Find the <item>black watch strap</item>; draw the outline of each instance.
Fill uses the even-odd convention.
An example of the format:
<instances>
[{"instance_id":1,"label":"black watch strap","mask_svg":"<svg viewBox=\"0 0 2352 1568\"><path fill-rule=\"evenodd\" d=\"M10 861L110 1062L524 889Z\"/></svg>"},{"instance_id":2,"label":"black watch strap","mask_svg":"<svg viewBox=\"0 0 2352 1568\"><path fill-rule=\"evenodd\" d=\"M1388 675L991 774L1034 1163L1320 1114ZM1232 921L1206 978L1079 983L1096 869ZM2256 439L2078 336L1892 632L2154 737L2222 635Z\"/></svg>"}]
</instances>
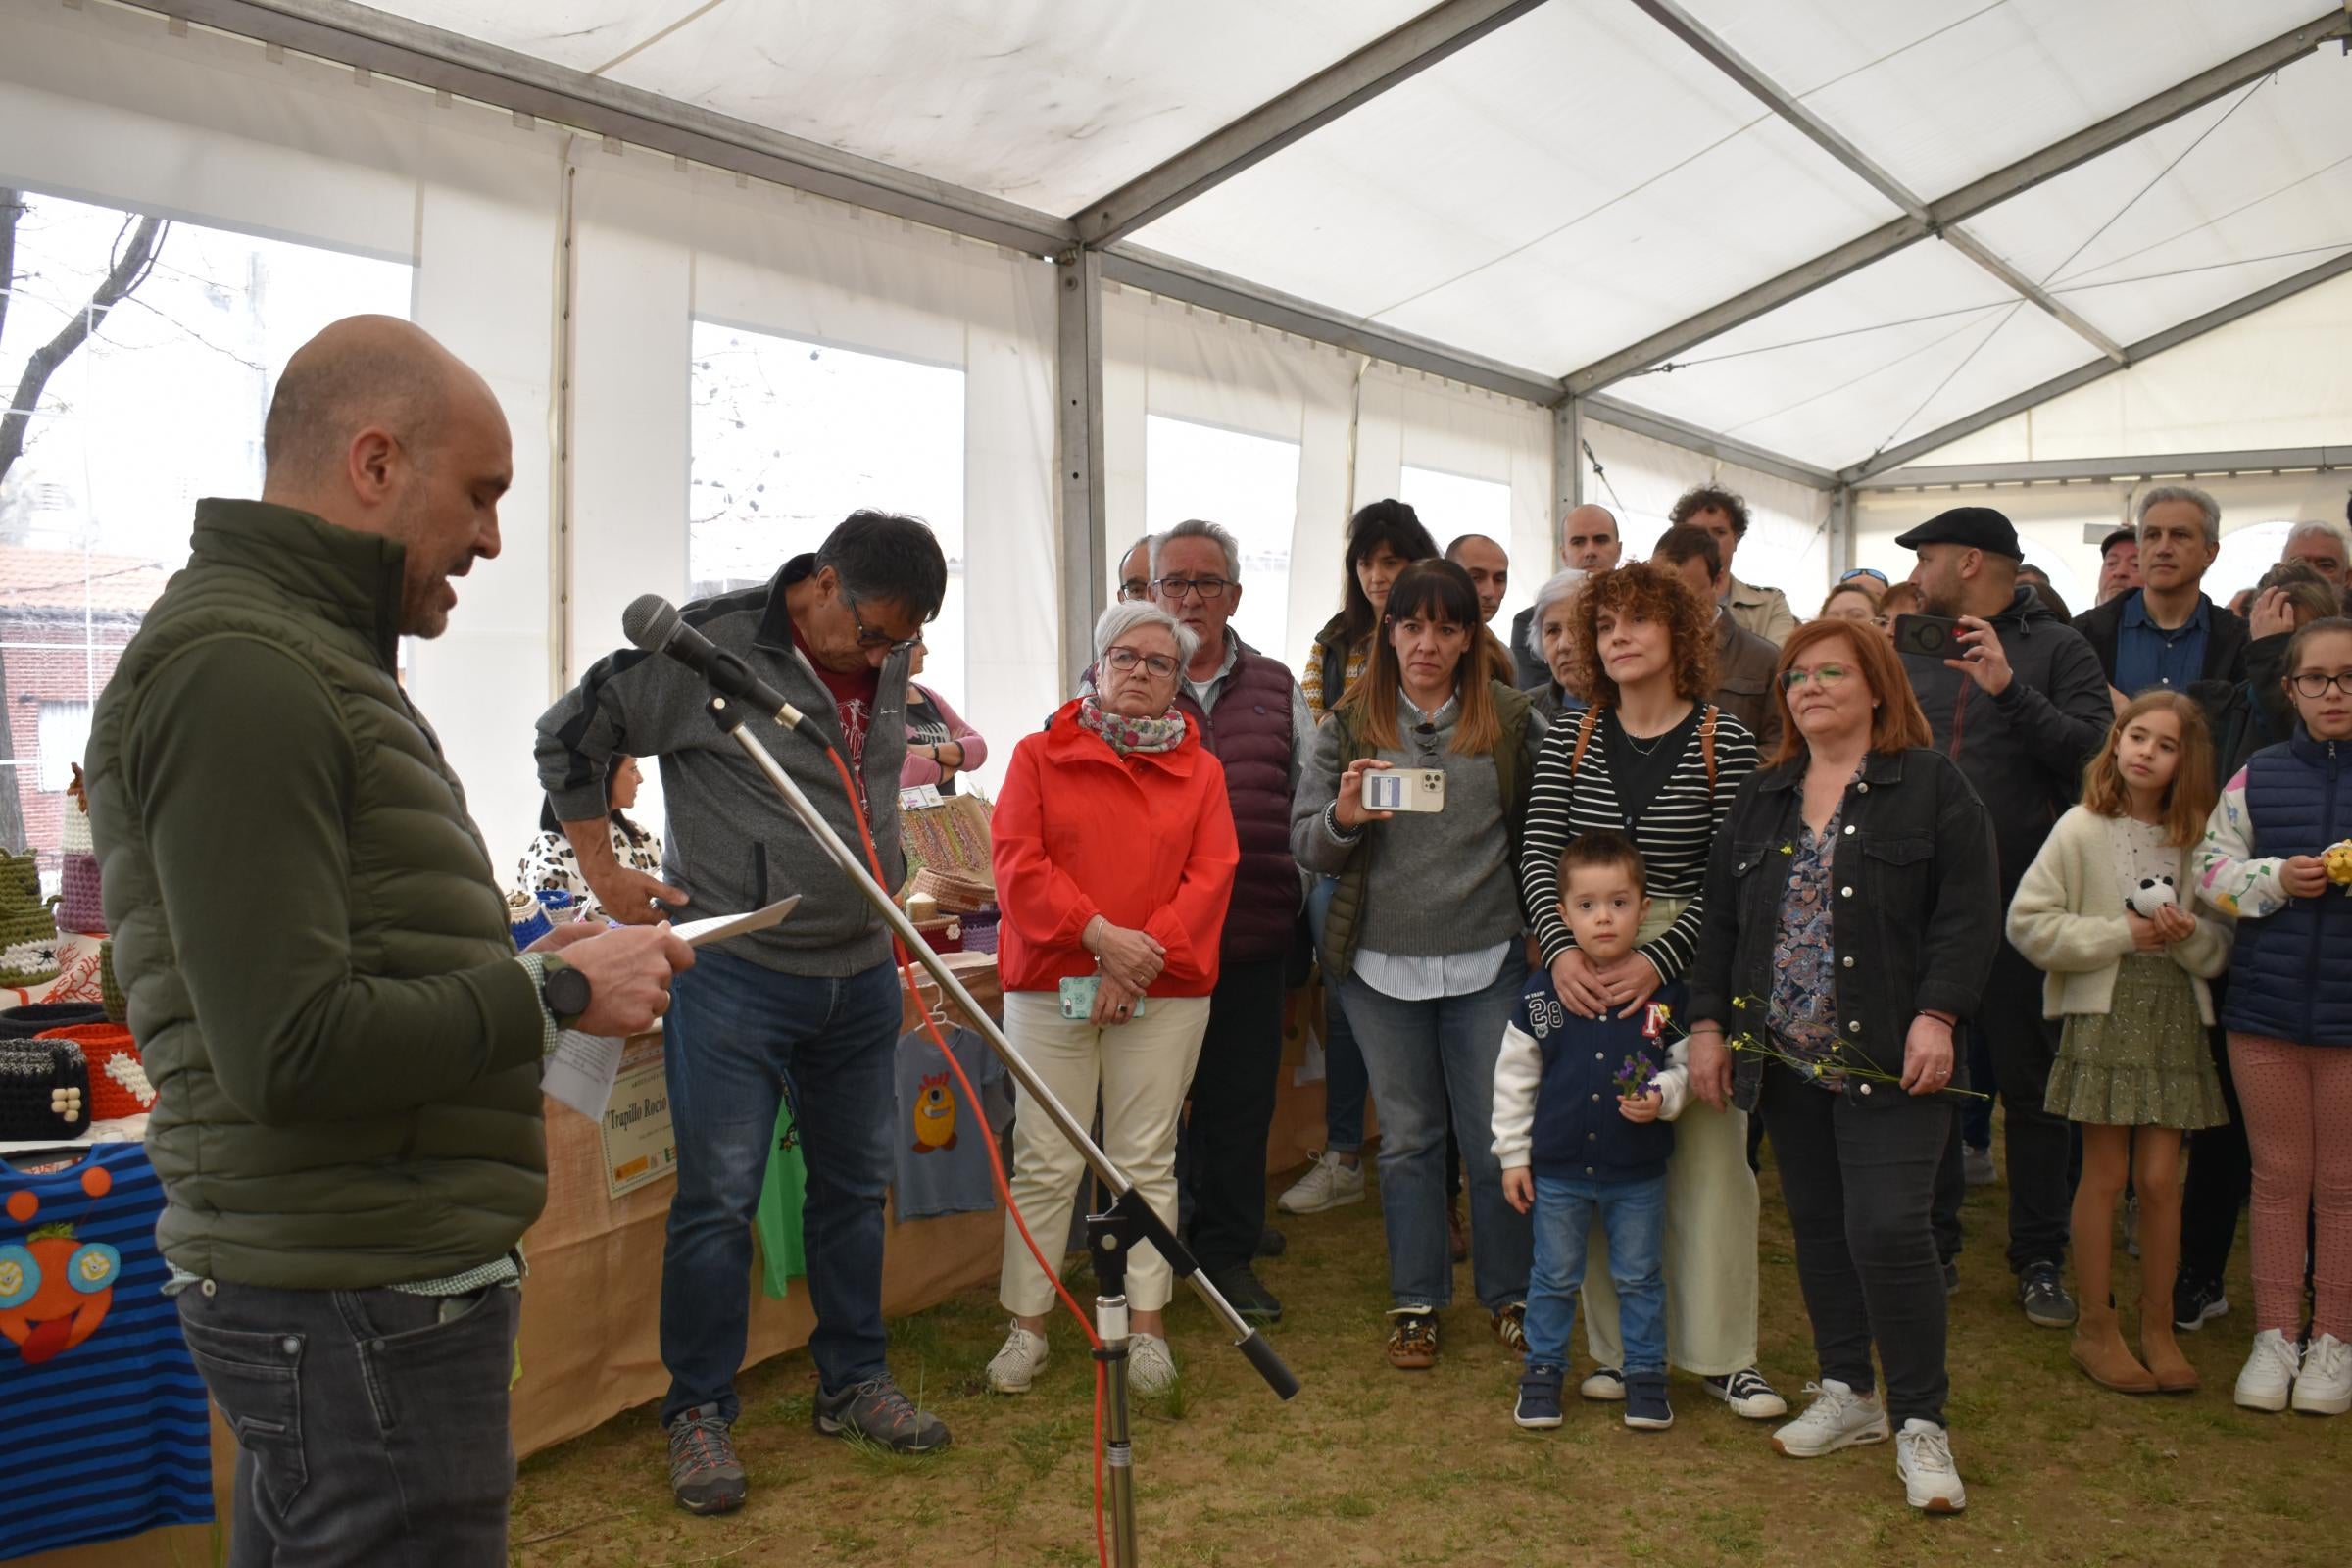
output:
<instances>
[{"instance_id":1,"label":"black watch strap","mask_svg":"<svg viewBox=\"0 0 2352 1568\"><path fill-rule=\"evenodd\" d=\"M553 955L544 956L543 1002L561 1029L574 1029L594 1000L592 987L587 975Z\"/></svg>"}]
</instances>

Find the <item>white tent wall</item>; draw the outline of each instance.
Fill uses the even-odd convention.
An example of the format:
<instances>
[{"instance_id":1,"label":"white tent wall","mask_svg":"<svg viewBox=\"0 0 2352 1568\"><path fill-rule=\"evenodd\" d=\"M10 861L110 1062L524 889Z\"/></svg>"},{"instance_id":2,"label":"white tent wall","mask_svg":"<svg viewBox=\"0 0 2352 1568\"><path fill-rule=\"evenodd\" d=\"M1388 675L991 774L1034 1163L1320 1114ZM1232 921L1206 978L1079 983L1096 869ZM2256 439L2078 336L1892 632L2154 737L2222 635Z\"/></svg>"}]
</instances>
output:
<instances>
[{"instance_id":1,"label":"white tent wall","mask_svg":"<svg viewBox=\"0 0 2352 1568\"><path fill-rule=\"evenodd\" d=\"M528 727L550 696L550 502L554 464L551 397L561 136L472 105L437 105L430 94L297 57L270 58L254 43L202 32L174 35L158 17L101 7L74 10L11 0L0 4L0 180L41 191L415 265L414 318L486 376L508 415L514 437L515 482L501 505L502 556L462 584L463 607L443 639L410 646L410 687L435 723L500 859L535 825L540 798L528 762Z\"/></svg>"},{"instance_id":2,"label":"white tent wall","mask_svg":"<svg viewBox=\"0 0 2352 1568\"><path fill-rule=\"evenodd\" d=\"M1742 497L1751 511L1750 531L1740 544L1732 569L1745 583L1782 588L1799 618L1809 616L1825 595L1833 574L1828 528L1831 493L1747 468L1588 417L1582 422L1584 436L1605 474L1605 484L1585 462L1582 491L1585 501L1609 508L1618 517L1627 560L1645 559L1667 527L1671 506L1682 493L1696 485L1719 485Z\"/></svg>"}]
</instances>

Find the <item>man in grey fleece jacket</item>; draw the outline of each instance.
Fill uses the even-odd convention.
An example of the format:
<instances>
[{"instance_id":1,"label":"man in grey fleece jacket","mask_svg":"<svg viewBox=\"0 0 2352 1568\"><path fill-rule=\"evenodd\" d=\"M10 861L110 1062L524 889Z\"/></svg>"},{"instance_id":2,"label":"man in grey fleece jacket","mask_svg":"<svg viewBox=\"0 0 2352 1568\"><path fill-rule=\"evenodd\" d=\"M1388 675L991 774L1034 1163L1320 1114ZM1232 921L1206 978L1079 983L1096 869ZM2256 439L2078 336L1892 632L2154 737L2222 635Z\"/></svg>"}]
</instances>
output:
<instances>
[{"instance_id":1,"label":"man in grey fleece jacket","mask_svg":"<svg viewBox=\"0 0 2352 1568\"><path fill-rule=\"evenodd\" d=\"M728 1434L739 1407L732 1381L745 1356L753 1224L786 1075L794 1083L808 1175L804 1221L815 1326L809 1346L820 1379L813 1425L823 1435L855 1434L906 1452L946 1445L945 1425L906 1400L889 1377L880 1297L900 988L887 928L730 738L710 721L705 682L679 662L627 649L601 660L537 723L539 774L596 899L622 922L742 912L796 892L804 901L786 923L702 952L690 990L673 989L665 1067L680 1170L664 1253L660 1346L673 1381L662 1407L675 1497L691 1511L713 1514L742 1505L748 1486ZM861 845L857 809L868 817L886 887L904 877L897 800L910 647L944 597L946 564L931 531L915 519L859 511L836 528L816 553L790 560L770 583L687 605L683 619L765 680L808 715L796 734L761 716L746 722L848 844ZM615 755L659 758L668 815L663 881L616 865L607 825L605 776ZM834 754L856 780L855 806Z\"/></svg>"}]
</instances>

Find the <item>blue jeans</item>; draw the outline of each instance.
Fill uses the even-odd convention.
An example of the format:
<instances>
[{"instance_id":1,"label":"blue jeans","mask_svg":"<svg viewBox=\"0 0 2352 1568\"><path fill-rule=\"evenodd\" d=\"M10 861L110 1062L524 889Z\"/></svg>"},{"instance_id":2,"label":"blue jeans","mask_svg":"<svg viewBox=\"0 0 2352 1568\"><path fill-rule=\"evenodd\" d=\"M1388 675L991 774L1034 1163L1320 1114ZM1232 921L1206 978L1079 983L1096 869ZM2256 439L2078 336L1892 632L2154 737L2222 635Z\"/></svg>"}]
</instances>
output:
<instances>
[{"instance_id":1,"label":"blue jeans","mask_svg":"<svg viewBox=\"0 0 2352 1568\"><path fill-rule=\"evenodd\" d=\"M888 1372L881 1304L885 1195L892 1169L888 1139L894 1111L894 1059L902 1003L898 972L887 962L842 980L792 976L708 949L674 984L666 1027L666 1078L678 1153L678 1186L669 1210L661 1303L661 1350L673 1381L660 1412L664 1425L688 1408L711 1402L731 1421L739 1409L732 1382L746 1351L754 1223L787 1073L794 1086L807 1179L803 1218L809 1297L817 1320L808 1344L823 1393L834 1394Z\"/></svg>"},{"instance_id":2,"label":"blue jeans","mask_svg":"<svg viewBox=\"0 0 2352 1568\"><path fill-rule=\"evenodd\" d=\"M1665 1290L1661 1271L1667 1186L1665 1175L1626 1182L1604 1182L1535 1174L1533 1267L1525 1320L1528 1365L1567 1366L1580 1288L1586 1271L1588 1239L1596 1218L1606 1231L1609 1274L1618 1298L1619 1328L1626 1373L1663 1373L1666 1369Z\"/></svg>"},{"instance_id":3,"label":"blue jeans","mask_svg":"<svg viewBox=\"0 0 2352 1568\"><path fill-rule=\"evenodd\" d=\"M1474 1285L1479 1300L1491 1311L1525 1300L1531 1260L1531 1225L1502 1199L1499 1167L1491 1150L1494 1071L1504 1032L1526 981L1524 956L1515 943L1494 981L1475 993L1424 1002L1401 1001L1380 993L1352 975L1341 982L1340 994L1359 1044L1381 1113L1379 1176L1395 1306L1439 1308L1451 1304L1452 1273L1447 1231L1445 1160L1448 1094L1462 1154L1472 1228Z\"/></svg>"},{"instance_id":4,"label":"blue jeans","mask_svg":"<svg viewBox=\"0 0 2352 1568\"><path fill-rule=\"evenodd\" d=\"M1364 1111L1369 1083L1363 1056L1336 988L1327 986L1324 1047L1326 1062L1326 1152L1359 1154L1364 1139ZM1328 909L1337 878L1319 877L1307 900L1307 912L1311 936L1319 953L1324 938Z\"/></svg>"}]
</instances>

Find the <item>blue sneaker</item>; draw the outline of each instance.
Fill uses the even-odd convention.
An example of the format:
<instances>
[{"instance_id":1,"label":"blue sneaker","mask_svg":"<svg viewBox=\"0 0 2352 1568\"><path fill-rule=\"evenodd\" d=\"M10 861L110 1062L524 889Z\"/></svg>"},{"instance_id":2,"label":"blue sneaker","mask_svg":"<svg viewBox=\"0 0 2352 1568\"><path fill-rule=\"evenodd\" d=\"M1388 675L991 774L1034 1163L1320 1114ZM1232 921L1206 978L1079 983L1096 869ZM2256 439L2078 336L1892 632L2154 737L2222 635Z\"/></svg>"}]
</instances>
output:
<instances>
[{"instance_id":1,"label":"blue sneaker","mask_svg":"<svg viewBox=\"0 0 2352 1568\"><path fill-rule=\"evenodd\" d=\"M1674 1418L1667 1396L1667 1378L1663 1372L1633 1372L1626 1375L1626 1404L1623 1420L1628 1428L1642 1430L1665 1430L1672 1426Z\"/></svg>"},{"instance_id":2,"label":"blue sneaker","mask_svg":"<svg viewBox=\"0 0 2352 1568\"><path fill-rule=\"evenodd\" d=\"M1541 1364L1529 1366L1520 1379L1513 1419L1518 1426L1529 1429L1548 1429L1561 1427L1563 1420L1561 1393L1564 1369L1556 1365Z\"/></svg>"}]
</instances>

